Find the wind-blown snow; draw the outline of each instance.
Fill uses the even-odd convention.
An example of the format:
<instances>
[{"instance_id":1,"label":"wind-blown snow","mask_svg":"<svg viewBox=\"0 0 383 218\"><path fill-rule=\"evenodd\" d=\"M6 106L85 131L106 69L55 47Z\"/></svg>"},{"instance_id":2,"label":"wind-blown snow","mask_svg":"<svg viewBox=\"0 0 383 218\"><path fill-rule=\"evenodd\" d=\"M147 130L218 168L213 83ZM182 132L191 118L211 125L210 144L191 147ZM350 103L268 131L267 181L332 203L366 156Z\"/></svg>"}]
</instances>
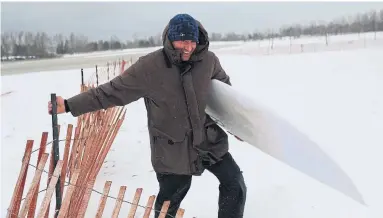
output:
<instances>
[{"instance_id":1,"label":"wind-blown snow","mask_svg":"<svg viewBox=\"0 0 383 218\"><path fill-rule=\"evenodd\" d=\"M380 47L357 50L271 56L262 56L219 54L221 63L226 71L231 76L233 85L253 95L253 98L266 104L304 132L334 159L352 179L362 194L368 206L362 206L347 197L292 169L261 152L247 143L243 143L230 136L230 151L242 169L248 189L245 218L261 217L266 218L321 218L325 217L342 218L383 218L382 157L383 133L383 51ZM47 103L50 99L50 92L65 97L70 97L80 91L80 71L66 71L44 72L2 77L2 93L10 92L1 96L2 121L1 172L1 212L3 217L6 213L20 168L26 140L31 139L35 140L34 149L38 148L42 132L47 130L51 141L51 118L47 113ZM127 106L127 115L123 125L99 174L95 189L101 191L106 180L113 181L110 195L117 197L120 185L127 185L125 200L131 201L136 188L142 187L144 191L140 201L141 205L145 205L147 198L158 191L156 178L151 166L149 142L146 126L146 113L142 99ZM192 186L181 207L186 209L185 217L211 218L216 216L218 205L218 180L207 171L200 177L193 177ZM76 119L65 113L57 118L61 127L61 139L66 133L66 124L75 124ZM94 192L88 208L87 217L94 217L97 208L100 195ZM111 215L115 201L109 198L104 214ZM126 216L130 207L124 203L119 216ZM93 73L93 69L85 69L86 79ZM30 167L27 184L30 182L34 169ZM37 152L32 155L31 163L36 163ZM143 209L138 207L137 217L142 217ZM60 143L61 156L64 143ZM41 181L47 181L44 173ZM43 193L39 197L39 204L42 199Z\"/></svg>"}]
</instances>

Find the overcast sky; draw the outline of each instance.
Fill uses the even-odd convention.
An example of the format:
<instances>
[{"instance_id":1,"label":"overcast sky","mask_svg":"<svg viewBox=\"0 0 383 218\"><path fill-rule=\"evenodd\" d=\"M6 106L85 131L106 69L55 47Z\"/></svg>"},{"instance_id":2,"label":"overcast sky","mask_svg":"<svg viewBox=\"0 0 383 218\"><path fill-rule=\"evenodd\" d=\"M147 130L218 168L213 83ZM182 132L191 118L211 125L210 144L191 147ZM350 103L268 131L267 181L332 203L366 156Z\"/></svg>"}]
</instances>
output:
<instances>
[{"instance_id":1,"label":"overcast sky","mask_svg":"<svg viewBox=\"0 0 383 218\"><path fill-rule=\"evenodd\" d=\"M282 25L299 23L304 24L314 20L328 21L346 15L353 15L360 12L364 12L374 9L383 9L383 2L374 2L370 3L344 2L303 2L287 3L265 2L228 2L224 3L212 2L207 3L199 2L190 3L172 2L161 3L153 2L67 2L63 3L47 2L1 2L1 31L44 31L50 34L62 33L67 35L71 32L84 34L93 40L102 39L109 39L113 34L122 40L131 39L134 33L139 37L154 35L161 32L171 17L178 13L188 13L202 22L209 32L225 32L234 31L240 33L271 28L279 29Z\"/></svg>"}]
</instances>

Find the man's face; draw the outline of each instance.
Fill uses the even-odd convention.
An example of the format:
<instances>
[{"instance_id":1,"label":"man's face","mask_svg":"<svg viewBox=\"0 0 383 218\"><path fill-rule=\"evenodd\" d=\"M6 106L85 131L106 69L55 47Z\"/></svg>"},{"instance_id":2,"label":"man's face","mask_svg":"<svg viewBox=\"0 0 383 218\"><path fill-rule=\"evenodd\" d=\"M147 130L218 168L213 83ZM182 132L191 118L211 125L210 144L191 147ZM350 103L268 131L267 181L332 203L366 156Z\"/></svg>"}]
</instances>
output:
<instances>
[{"instance_id":1,"label":"man's face","mask_svg":"<svg viewBox=\"0 0 383 218\"><path fill-rule=\"evenodd\" d=\"M175 49L181 50L182 52L182 60L184 61L188 61L190 58L196 47L197 43L190 40L185 40L183 41L175 41L172 43Z\"/></svg>"}]
</instances>

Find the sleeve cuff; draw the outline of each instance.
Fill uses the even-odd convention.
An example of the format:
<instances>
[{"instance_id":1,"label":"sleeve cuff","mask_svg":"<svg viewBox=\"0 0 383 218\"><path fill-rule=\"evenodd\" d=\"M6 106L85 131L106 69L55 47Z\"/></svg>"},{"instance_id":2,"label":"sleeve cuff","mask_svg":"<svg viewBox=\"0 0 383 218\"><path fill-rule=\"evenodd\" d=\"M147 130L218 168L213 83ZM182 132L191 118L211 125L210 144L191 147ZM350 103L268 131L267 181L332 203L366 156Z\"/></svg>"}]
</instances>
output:
<instances>
[{"instance_id":1,"label":"sleeve cuff","mask_svg":"<svg viewBox=\"0 0 383 218\"><path fill-rule=\"evenodd\" d=\"M67 100L66 99L64 100L65 108L66 113L70 112L70 110Z\"/></svg>"}]
</instances>

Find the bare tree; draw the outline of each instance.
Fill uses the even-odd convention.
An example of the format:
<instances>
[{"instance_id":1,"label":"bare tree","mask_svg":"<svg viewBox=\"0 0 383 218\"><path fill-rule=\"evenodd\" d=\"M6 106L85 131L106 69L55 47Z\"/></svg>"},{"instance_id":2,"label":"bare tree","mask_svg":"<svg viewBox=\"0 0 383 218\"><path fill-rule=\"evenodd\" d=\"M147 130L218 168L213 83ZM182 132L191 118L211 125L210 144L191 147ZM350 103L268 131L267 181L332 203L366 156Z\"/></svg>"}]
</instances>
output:
<instances>
[{"instance_id":1,"label":"bare tree","mask_svg":"<svg viewBox=\"0 0 383 218\"><path fill-rule=\"evenodd\" d=\"M75 52L79 52L81 53L86 52L90 52L87 50L88 38L89 37L85 37L87 36L80 34L82 35L76 35L75 38Z\"/></svg>"},{"instance_id":2,"label":"bare tree","mask_svg":"<svg viewBox=\"0 0 383 218\"><path fill-rule=\"evenodd\" d=\"M63 35L61 34L56 34L53 39L53 43L56 47L56 53L59 54L63 54L67 53L67 51L65 47L65 39Z\"/></svg>"},{"instance_id":3,"label":"bare tree","mask_svg":"<svg viewBox=\"0 0 383 218\"><path fill-rule=\"evenodd\" d=\"M383 8L381 11L380 9L379 16L380 19L379 20L379 25L378 29L379 31L383 31Z\"/></svg>"},{"instance_id":4,"label":"bare tree","mask_svg":"<svg viewBox=\"0 0 383 218\"><path fill-rule=\"evenodd\" d=\"M374 33L374 39L376 40L377 24L378 17L377 16L377 12L374 10L375 11L371 11L369 14L370 17L369 18L371 26L371 29Z\"/></svg>"},{"instance_id":5,"label":"bare tree","mask_svg":"<svg viewBox=\"0 0 383 218\"><path fill-rule=\"evenodd\" d=\"M11 41L11 37L10 33L6 32L1 34L1 56L3 61L3 57L6 57L6 59L9 59L9 57L11 54L11 46L12 48Z\"/></svg>"},{"instance_id":6,"label":"bare tree","mask_svg":"<svg viewBox=\"0 0 383 218\"><path fill-rule=\"evenodd\" d=\"M119 49L123 48L122 47L120 40L116 37L118 36L113 35L111 38L110 43L110 49L114 50Z\"/></svg>"},{"instance_id":7,"label":"bare tree","mask_svg":"<svg viewBox=\"0 0 383 218\"><path fill-rule=\"evenodd\" d=\"M37 56L39 58L43 58L52 56L52 50L51 52L52 45L52 41L50 37L44 32L38 32L35 37L33 48L36 57Z\"/></svg>"},{"instance_id":8,"label":"bare tree","mask_svg":"<svg viewBox=\"0 0 383 218\"><path fill-rule=\"evenodd\" d=\"M76 38L74 34L75 33L71 33L69 39L69 53L74 54L72 53L76 53L75 52Z\"/></svg>"},{"instance_id":9,"label":"bare tree","mask_svg":"<svg viewBox=\"0 0 383 218\"><path fill-rule=\"evenodd\" d=\"M31 57L32 57L36 54L33 53L34 37L33 33L31 32L26 32L24 35L24 40L26 47L26 56Z\"/></svg>"}]
</instances>

